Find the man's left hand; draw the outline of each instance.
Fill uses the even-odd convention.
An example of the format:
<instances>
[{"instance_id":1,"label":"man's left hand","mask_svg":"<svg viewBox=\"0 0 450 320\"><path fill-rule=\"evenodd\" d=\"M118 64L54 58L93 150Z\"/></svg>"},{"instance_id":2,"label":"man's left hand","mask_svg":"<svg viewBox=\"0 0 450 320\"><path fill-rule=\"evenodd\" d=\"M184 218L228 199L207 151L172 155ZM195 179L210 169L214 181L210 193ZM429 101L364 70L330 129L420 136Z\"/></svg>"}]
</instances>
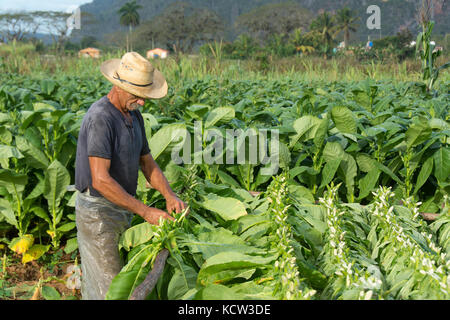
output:
<instances>
[{"instance_id":1,"label":"man's left hand","mask_svg":"<svg viewBox=\"0 0 450 320\"><path fill-rule=\"evenodd\" d=\"M175 195L171 195L166 198L166 208L168 213L171 214L174 210L175 212L176 213L181 213L187 206L185 202L184 202Z\"/></svg>"}]
</instances>

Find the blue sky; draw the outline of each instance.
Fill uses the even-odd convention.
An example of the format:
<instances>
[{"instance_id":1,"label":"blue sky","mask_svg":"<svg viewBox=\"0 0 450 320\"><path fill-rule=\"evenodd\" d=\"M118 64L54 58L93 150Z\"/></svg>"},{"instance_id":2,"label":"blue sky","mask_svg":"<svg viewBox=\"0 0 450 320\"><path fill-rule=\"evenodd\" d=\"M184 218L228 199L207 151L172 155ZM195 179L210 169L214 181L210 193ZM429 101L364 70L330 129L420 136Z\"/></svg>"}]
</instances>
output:
<instances>
[{"instance_id":1,"label":"blue sky","mask_svg":"<svg viewBox=\"0 0 450 320\"><path fill-rule=\"evenodd\" d=\"M29 11L62 11L64 12L71 11L78 6L85 3L92 2L92 0L0 0L0 12L4 13L6 12Z\"/></svg>"}]
</instances>

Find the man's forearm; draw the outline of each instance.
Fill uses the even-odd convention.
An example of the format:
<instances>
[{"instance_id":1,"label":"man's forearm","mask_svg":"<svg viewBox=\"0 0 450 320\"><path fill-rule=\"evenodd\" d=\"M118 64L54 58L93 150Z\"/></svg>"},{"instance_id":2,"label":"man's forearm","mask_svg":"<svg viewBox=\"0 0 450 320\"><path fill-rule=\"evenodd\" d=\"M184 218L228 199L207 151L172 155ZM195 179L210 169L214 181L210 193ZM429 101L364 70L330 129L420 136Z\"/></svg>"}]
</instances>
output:
<instances>
[{"instance_id":1,"label":"man's forearm","mask_svg":"<svg viewBox=\"0 0 450 320\"><path fill-rule=\"evenodd\" d=\"M171 195L175 195L162 171L154 160L149 156L145 156L141 161L141 169L147 181L151 183L152 187L158 191L166 198Z\"/></svg>"},{"instance_id":2,"label":"man's forearm","mask_svg":"<svg viewBox=\"0 0 450 320\"><path fill-rule=\"evenodd\" d=\"M129 211L139 215L143 216L148 208L146 205L129 194L111 177L105 177L101 180L96 182L93 187L108 200L117 205Z\"/></svg>"}]
</instances>

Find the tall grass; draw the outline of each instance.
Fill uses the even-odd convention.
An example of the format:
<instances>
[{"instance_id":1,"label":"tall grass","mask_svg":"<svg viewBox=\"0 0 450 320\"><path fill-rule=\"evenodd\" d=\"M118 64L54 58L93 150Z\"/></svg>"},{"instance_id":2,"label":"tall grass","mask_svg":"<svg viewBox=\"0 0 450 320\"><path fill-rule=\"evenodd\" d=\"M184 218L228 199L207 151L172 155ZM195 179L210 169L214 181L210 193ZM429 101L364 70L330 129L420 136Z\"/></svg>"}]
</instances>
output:
<instances>
[{"instance_id":1,"label":"tall grass","mask_svg":"<svg viewBox=\"0 0 450 320\"><path fill-rule=\"evenodd\" d=\"M275 80L287 78L297 81L357 81L369 78L376 80L409 81L421 81L420 61L414 59L406 60L400 63L393 62L383 63L374 61L361 63L354 57L342 57L326 60L320 57L313 56L281 58L268 57L268 66L263 68L260 61L254 60L229 60L222 57L215 59L210 57L181 55L177 57L172 56L164 60L151 60L155 67L161 70L171 84L177 86L189 79L248 80L271 79ZM80 58L75 54L53 55L44 55L28 51L24 48L9 48L0 46L0 71L4 73L31 75L37 78L43 78L75 75L81 77L98 77L100 64L109 59L121 57L125 51L107 52L100 59ZM449 71L444 71L440 77L439 81L449 81ZM441 64L448 61L448 57L440 56Z\"/></svg>"}]
</instances>

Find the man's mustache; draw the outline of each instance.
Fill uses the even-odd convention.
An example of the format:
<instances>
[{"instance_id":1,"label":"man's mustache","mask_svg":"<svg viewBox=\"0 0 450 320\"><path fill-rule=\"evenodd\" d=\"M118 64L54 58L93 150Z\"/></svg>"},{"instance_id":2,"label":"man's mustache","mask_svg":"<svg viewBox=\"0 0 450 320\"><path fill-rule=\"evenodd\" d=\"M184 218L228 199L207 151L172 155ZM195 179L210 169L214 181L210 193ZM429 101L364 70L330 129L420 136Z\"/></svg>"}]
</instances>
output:
<instances>
[{"instance_id":1,"label":"man's mustache","mask_svg":"<svg viewBox=\"0 0 450 320\"><path fill-rule=\"evenodd\" d=\"M128 109L131 111L133 111L139 108L140 107L142 106L136 102L131 104L128 106Z\"/></svg>"}]
</instances>

